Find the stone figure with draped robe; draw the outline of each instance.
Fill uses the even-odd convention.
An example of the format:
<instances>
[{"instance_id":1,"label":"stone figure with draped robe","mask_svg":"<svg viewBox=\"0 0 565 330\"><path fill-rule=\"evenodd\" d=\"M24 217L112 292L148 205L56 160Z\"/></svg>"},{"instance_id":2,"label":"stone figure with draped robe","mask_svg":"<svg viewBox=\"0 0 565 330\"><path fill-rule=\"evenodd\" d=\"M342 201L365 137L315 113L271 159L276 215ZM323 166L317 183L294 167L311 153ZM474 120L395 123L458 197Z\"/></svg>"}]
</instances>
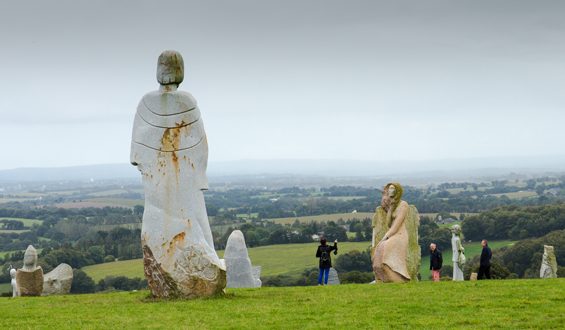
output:
<instances>
[{"instance_id":1,"label":"stone figure with draped robe","mask_svg":"<svg viewBox=\"0 0 565 330\"><path fill-rule=\"evenodd\" d=\"M418 280L418 273L421 261L421 253L418 240L419 215L416 208L401 199L403 190L399 183L389 183L384 188L380 206L376 210L373 220L372 264L377 282L405 282Z\"/></svg>"}]
</instances>

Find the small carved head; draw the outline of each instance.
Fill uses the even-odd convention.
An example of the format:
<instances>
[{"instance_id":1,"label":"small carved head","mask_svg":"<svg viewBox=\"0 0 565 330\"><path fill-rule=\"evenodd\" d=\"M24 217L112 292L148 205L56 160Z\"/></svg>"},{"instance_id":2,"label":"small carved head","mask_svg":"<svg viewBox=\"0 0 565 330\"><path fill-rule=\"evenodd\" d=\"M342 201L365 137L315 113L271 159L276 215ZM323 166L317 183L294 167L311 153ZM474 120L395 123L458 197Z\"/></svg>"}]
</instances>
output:
<instances>
[{"instance_id":1,"label":"small carved head","mask_svg":"<svg viewBox=\"0 0 565 330\"><path fill-rule=\"evenodd\" d=\"M15 279L16 275L16 269L12 269L14 268L10 269L10 275L12 279Z\"/></svg>"},{"instance_id":2,"label":"small carved head","mask_svg":"<svg viewBox=\"0 0 565 330\"><path fill-rule=\"evenodd\" d=\"M456 224L451 227L451 232L454 234L459 235L461 232L461 228L460 226Z\"/></svg>"},{"instance_id":3,"label":"small carved head","mask_svg":"<svg viewBox=\"0 0 565 330\"><path fill-rule=\"evenodd\" d=\"M158 59L157 74L157 78L158 82L162 85L178 85L183 82L184 76L184 64L183 59L180 53L176 51L172 50L166 50L161 53Z\"/></svg>"}]
</instances>

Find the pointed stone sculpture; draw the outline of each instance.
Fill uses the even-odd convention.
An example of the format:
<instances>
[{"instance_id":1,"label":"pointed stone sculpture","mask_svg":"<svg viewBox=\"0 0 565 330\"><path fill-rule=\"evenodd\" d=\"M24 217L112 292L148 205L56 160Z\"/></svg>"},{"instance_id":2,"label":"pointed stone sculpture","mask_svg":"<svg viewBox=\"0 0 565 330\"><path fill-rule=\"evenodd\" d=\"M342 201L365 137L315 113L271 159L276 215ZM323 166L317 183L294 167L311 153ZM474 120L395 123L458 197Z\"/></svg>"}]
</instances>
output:
<instances>
[{"instance_id":1,"label":"pointed stone sculpture","mask_svg":"<svg viewBox=\"0 0 565 330\"><path fill-rule=\"evenodd\" d=\"M250 258L249 257L243 233L239 230L234 230L230 235L227 242L224 257L226 263L227 275L227 288L251 288L260 287L261 283L260 279L255 278Z\"/></svg>"},{"instance_id":2,"label":"pointed stone sculpture","mask_svg":"<svg viewBox=\"0 0 565 330\"><path fill-rule=\"evenodd\" d=\"M72 285L73 275L73 271L71 266L63 262L50 272L44 275L43 291L42 294L43 295L69 294Z\"/></svg>"},{"instance_id":3,"label":"pointed stone sculpture","mask_svg":"<svg viewBox=\"0 0 565 330\"><path fill-rule=\"evenodd\" d=\"M10 269L11 285L13 294L12 297L18 297L19 295L19 291L17 286L16 275L17 272L16 269L15 269L10 266L11 269Z\"/></svg>"},{"instance_id":4,"label":"pointed stone sculpture","mask_svg":"<svg viewBox=\"0 0 565 330\"><path fill-rule=\"evenodd\" d=\"M16 282L18 290L20 296L40 296L43 290L43 271L41 267L37 265L37 250L30 244L24 253L23 268L17 270L16 275Z\"/></svg>"},{"instance_id":5,"label":"pointed stone sculpture","mask_svg":"<svg viewBox=\"0 0 565 330\"><path fill-rule=\"evenodd\" d=\"M189 93L177 90L184 77L184 66L182 57L177 51L165 51L159 56L157 70L157 79L160 84L159 90L148 93L140 101L134 121L130 161L141 172L145 195L145 208L143 216L141 239L144 258L144 271L152 296L162 298L194 298L210 296L222 293L226 284L226 274L215 251L202 190L208 189L206 174L208 155L208 147L202 119L195 100Z\"/></svg>"},{"instance_id":6,"label":"pointed stone sculpture","mask_svg":"<svg viewBox=\"0 0 565 330\"><path fill-rule=\"evenodd\" d=\"M540 278L557 278L557 263L554 248L554 246L544 245L544 253L542 259L542 263L540 269Z\"/></svg>"},{"instance_id":7,"label":"pointed stone sculpture","mask_svg":"<svg viewBox=\"0 0 565 330\"><path fill-rule=\"evenodd\" d=\"M451 243L452 245L452 254L453 270L453 274L452 281L464 281L464 275L462 270L466 262L466 258L464 254L464 247L462 246L460 237L461 233L461 227L458 225L454 225L451 227L452 237Z\"/></svg>"},{"instance_id":8,"label":"pointed stone sculpture","mask_svg":"<svg viewBox=\"0 0 565 330\"><path fill-rule=\"evenodd\" d=\"M375 277L377 282L401 282L416 281L421 261L421 254L418 239L419 216L416 208L401 199L403 190L399 183L390 183L384 186L381 204L377 209L373 221L372 262Z\"/></svg>"}]
</instances>

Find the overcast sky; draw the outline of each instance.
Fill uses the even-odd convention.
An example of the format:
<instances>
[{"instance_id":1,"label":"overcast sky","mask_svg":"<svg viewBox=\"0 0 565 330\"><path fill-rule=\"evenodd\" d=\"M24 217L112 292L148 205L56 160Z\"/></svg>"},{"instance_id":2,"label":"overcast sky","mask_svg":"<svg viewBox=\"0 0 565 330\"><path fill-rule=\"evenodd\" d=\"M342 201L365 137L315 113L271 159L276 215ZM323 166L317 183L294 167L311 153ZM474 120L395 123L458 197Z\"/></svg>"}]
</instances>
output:
<instances>
[{"instance_id":1,"label":"overcast sky","mask_svg":"<svg viewBox=\"0 0 565 330\"><path fill-rule=\"evenodd\" d=\"M0 169L128 162L133 119L139 99L147 92L159 88L155 78L157 57L163 49L180 50L185 60L185 81L180 88L193 94L198 101L209 139L210 161L250 159L302 159L417 160L503 156L561 155L565 153L565 1L476 0L458 1L253 0L239 1L95 1L89 0L43 1L1 1L0 6Z\"/></svg>"}]
</instances>

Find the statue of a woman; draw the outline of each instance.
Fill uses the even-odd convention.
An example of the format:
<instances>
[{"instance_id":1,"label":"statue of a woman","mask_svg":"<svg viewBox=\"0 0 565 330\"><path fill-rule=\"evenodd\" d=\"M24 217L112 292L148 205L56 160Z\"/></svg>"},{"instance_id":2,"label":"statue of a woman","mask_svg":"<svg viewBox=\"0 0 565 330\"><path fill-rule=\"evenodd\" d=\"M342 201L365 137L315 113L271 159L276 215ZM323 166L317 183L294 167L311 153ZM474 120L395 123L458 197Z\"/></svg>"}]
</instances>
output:
<instances>
[{"instance_id":1,"label":"statue of a woman","mask_svg":"<svg viewBox=\"0 0 565 330\"><path fill-rule=\"evenodd\" d=\"M452 235L452 241L451 239L452 247L453 276L452 281L464 281L463 271L462 270L466 260L464 253L464 249L461 243L460 235L461 233L461 227L458 225L454 225L451 227Z\"/></svg>"},{"instance_id":2,"label":"statue of a woman","mask_svg":"<svg viewBox=\"0 0 565 330\"><path fill-rule=\"evenodd\" d=\"M418 238L419 216L416 208L401 199L403 190L399 183L389 183L384 188L381 206L377 209L373 223L374 228L373 235L373 242L378 242L374 250L373 257L373 269L377 282L406 282L411 280L416 281L421 259L420 250L418 243Z\"/></svg>"}]
</instances>

